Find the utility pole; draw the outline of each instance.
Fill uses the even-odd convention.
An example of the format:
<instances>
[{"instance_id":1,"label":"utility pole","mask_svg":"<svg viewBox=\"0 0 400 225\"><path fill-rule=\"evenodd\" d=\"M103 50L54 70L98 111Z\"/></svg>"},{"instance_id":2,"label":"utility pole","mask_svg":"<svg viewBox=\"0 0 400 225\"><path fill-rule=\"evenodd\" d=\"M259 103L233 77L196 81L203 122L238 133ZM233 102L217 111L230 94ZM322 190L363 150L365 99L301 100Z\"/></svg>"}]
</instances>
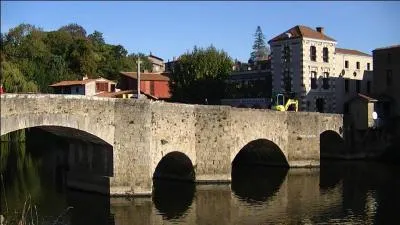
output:
<instances>
[{"instance_id":1,"label":"utility pole","mask_svg":"<svg viewBox=\"0 0 400 225\"><path fill-rule=\"evenodd\" d=\"M141 63L140 58L138 55L137 65L138 63L137 68L137 99L140 99L140 65Z\"/></svg>"}]
</instances>

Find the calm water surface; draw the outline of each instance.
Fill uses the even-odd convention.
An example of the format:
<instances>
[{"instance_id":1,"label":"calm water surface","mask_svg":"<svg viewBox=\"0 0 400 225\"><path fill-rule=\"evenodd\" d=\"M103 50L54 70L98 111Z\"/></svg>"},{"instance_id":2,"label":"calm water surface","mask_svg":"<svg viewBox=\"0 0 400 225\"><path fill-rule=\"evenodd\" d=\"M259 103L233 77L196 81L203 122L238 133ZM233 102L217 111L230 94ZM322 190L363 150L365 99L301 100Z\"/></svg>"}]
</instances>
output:
<instances>
[{"instance_id":1,"label":"calm water surface","mask_svg":"<svg viewBox=\"0 0 400 225\"><path fill-rule=\"evenodd\" d=\"M188 183L161 181L154 184L154 194L152 198L109 198L105 196L77 191L66 188L59 172L49 165L52 153L38 156L27 151L24 143L14 144L3 142L1 155L3 175L1 191L1 213L20 211L29 196L36 207L42 224L83 224L87 225L114 224L118 225L133 224L297 224L400 224L400 167L370 162L322 162L321 168L307 169L287 169L253 167L240 168L234 171L231 184L211 185L196 185Z\"/></svg>"}]
</instances>

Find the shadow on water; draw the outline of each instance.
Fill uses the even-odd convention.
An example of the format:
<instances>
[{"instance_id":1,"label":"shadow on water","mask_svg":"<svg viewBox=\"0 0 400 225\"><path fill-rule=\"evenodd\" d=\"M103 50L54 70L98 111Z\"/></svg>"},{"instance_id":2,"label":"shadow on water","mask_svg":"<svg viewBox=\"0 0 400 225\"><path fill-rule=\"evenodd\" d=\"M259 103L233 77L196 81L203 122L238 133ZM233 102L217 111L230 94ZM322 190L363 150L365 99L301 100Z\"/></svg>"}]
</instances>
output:
<instances>
[{"instance_id":1,"label":"shadow on water","mask_svg":"<svg viewBox=\"0 0 400 225\"><path fill-rule=\"evenodd\" d=\"M152 198L155 206L159 213L165 220L177 219L184 215L187 211L191 205L193 201L195 190L195 183L166 180L154 180L154 189Z\"/></svg>"},{"instance_id":2,"label":"shadow on water","mask_svg":"<svg viewBox=\"0 0 400 225\"><path fill-rule=\"evenodd\" d=\"M110 212L110 197L105 195L98 194L78 191L69 189L71 190L67 190L66 195L67 202L69 207L71 207L69 210L71 224L76 225L109 225L114 224L114 216Z\"/></svg>"},{"instance_id":3,"label":"shadow on water","mask_svg":"<svg viewBox=\"0 0 400 225\"><path fill-rule=\"evenodd\" d=\"M237 166L232 171L232 190L238 198L251 204L262 204L265 202L279 190L288 172L288 168L273 167L255 166Z\"/></svg>"}]
</instances>

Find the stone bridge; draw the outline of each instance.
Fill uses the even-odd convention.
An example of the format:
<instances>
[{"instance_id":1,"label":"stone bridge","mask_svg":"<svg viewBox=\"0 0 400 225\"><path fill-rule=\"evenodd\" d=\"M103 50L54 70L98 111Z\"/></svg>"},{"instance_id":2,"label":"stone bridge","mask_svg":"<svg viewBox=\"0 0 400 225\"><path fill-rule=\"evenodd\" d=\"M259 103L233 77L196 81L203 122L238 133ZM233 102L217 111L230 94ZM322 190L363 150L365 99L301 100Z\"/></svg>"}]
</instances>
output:
<instances>
[{"instance_id":1,"label":"stone bridge","mask_svg":"<svg viewBox=\"0 0 400 225\"><path fill-rule=\"evenodd\" d=\"M109 190L112 195L146 195L152 192L153 178L173 177L166 172L186 173L197 182L230 182L232 167L236 162L296 167L318 166L320 159L320 135L327 130L342 137L343 116L338 114L326 114L306 112L280 112L269 110L234 108L227 106L191 105L144 100L103 98L71 95L17 94L2 94L1 99L1 135L21 129L36 127L42 128L53 133L104 144L107 148L109 158L103 163L110 163L110 168L105 176L109 177ZM89 155L94 155L85 158L93 158L98 150L92 148ZM91 189L90 185L83 188Z\"/></svg>"}]
</instances>

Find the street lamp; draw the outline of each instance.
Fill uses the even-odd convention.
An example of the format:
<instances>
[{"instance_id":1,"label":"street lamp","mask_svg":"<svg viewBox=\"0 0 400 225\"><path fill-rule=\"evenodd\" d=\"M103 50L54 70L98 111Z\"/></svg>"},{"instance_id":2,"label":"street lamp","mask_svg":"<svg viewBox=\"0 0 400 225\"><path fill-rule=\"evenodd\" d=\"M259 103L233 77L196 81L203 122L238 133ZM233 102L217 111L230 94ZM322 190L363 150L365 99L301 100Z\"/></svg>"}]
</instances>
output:
<instances>
[{"instance_id":1,"label":"street lamp","mask_svg":"<svg viewBox=\"0 0 400 225\"><path fill-rule=\"evenodd\" d=\"M140 65L141 63L140 58L138 55L137 66L137 99L141 98L140 97Z\"/></svg>"}]
</instances>

